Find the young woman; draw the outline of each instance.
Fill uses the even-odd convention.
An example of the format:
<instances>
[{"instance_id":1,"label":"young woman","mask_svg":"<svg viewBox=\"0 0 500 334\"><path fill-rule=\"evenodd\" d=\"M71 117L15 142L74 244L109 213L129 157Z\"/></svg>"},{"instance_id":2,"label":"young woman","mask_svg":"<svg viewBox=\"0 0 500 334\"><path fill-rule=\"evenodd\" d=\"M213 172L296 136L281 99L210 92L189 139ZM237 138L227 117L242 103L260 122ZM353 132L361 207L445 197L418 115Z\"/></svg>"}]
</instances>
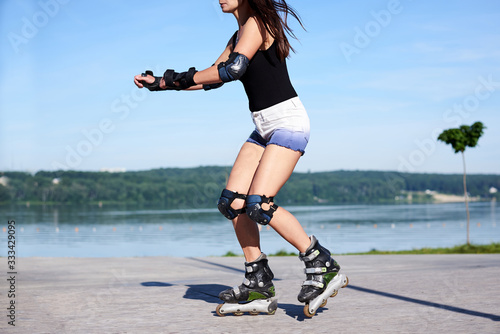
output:
<instances>
[{"instance_id":1,"label":"young woman","mask_svg":"<svg viewBox=\"0 0 500 334\"><path fill-rule=\"evenodd\" d=\"M286 33L294 35L286 22L289 14L301 23L297 14L285 1L267 0L219 0L223 13L232 13L238 22L238 29L230 39L224 51L211 67L201 71L191 68L187 72L178 73L173 70L167 70L162 77L154 77L151 71L135 76L135 84L140 88L145 87L151 90L190 90L218 88L227 82L239 80L243 83L249 102L255 129L241 148L230 174L227 184L218 202L218 208L223 215L232 221L236 235L244 253L246 270L245 279L241 285L221 292L219 297L227 303L238 303L258 299L269 299L275 296L272 273L265 254L261 252L258 224L269 225L300 252L300 258L305 264L307 277L298 296L299 301L307 303L324 293L331 280L336 277L340 267L331 257L329 251L320 245L314 236L309 237L295 217L286 210L274 204L274 197L290 177L299 159L304 153L309 137L309 118L289 79L286 63L291 48ZM218 307L218 314L225 313Z\"/></svg>"}]
</instances>

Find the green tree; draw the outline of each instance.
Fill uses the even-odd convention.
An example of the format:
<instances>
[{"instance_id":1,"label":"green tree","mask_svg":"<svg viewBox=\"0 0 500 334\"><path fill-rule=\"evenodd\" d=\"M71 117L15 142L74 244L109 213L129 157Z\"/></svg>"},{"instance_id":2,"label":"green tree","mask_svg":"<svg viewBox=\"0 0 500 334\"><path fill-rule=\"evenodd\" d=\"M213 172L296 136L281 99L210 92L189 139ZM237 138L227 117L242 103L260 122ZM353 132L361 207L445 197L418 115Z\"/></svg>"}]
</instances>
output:
<instances>
[{"instance_id":1,"label":"green tree","mask_svg":"<svg viewBox=\"0 0 500 334\"><path fill-rule=\"evenodd\" d=\"M468 199L466 183L466 168L464 151L468 147L475 147L477 144L479 139L483 133L483 130L487 128L480 122L476 122L470 126L463 125L458 128L456 128L445 130L439 135L437 139L451 145L455 153L462 152L463 168L463 178L464 196L466 208L467 220L467 244L470 244L469 228L470 224L470 217L468 205Z\"/></svg>"},{"instance_id":2,"label":"green tree","mask_svg":"<svg viewBox=\"0 0 500 334\"><path fill-rule=\"evenodd\" d=\"M4 185L0 184L0 203L4 202L8 202L10 199L10 194L8 190Z\"/></svg>"}]
</instances>

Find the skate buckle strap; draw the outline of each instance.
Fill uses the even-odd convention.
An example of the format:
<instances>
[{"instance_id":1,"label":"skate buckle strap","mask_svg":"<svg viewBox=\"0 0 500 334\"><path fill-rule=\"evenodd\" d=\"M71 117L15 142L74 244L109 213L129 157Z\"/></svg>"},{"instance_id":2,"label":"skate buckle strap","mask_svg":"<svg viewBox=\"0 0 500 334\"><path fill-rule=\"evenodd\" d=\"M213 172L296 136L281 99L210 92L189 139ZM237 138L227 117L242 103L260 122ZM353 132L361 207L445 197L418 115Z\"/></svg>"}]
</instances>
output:
<instances>
[{"instance_id":1,"label":"skate buckle strap","mask_svg":"<svg viewBox=\"0 0 500 334\"><path fill-rule=\"evenodd\" d=\"M305 268L304 271L307 274L322 274L327 272L327 268L325 267L318 267L314 268Z\"/></svg>"},{"instance_id":2,"label":"skate buckle strap","mask_svg":"<svg viewBox=\"0 0 500 334\"><path fill-rule=\"evenodd\" d=\"M234 286L233 289L233 293L236 299L238 299L240 295L241 292L239 286Z\"/></svg>"},{"instance_id":3,"label":"skate buckle strap","mask_svg":"<svg viewBox=\"0 0 500 334\"><path fill-rule=\"evenodd\" d=\"M320 251L318 250L314 250L311 254L302 256L301 255L300 259L305 262L306 261L310 262L311 261L315 259L320 253Z\"/></svg>"},{"instance_id":4,"label":"skate buckle strap","mask_svg":"<svg viewBox=\"0 0 500 334\"><path fill-rule=\"evenodd\" d=\"M252 286L252 283L254 283L247 278L245 278L243 282L243 286L244 285L248 287Z\"/></svg>"},{"instance_id":5,"label":"skate buckle strap","mask_svg":"<svg viewBox=\"0 0 500 334\"><path fill-rule=\"evenodd\" d=\"M303 286L313 286L317 288L322 289L324 287L324 283L317 281L311 280L307 280L303 282Z\"/></svg>"},{"instance_id":6,"label":"skate buckle strap","mask_svg":"<svg viewBox=\"0 0 500 334\"><path fill-rule=\"evenodd\" d=\"M257 271L258 269L259 268L254 268L253 265L249 265L245 266L245 268L247 273L251 273Z\"/></svg>"}]
</instances>

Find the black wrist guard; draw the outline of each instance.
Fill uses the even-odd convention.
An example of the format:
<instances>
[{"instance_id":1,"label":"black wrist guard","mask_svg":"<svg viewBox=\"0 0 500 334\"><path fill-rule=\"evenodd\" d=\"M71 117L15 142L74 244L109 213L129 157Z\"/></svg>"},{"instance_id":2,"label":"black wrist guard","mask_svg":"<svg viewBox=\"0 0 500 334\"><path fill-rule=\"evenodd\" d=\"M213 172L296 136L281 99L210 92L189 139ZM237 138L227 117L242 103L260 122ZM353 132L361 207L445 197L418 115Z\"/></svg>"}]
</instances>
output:
<instances>
[{"instance_id":1,"label":"black wrist guard","mask_svg":"<svg viewBox=\"0 0 500 334\"><path fill-rule=\"evenodd\" d=\"M160 88L160 83L161 77L156 77L154 76L152 71L150 70L148 70L141 74L142 77L145 77L149 75L153 76L155 79L156 80L152 83L148 83L144 81L141 81L142 85L146 88L151 91L155 91L164 90Z\"/></svg>"},{"instance_id":2,"label":"black wrist guard","mask_svg":"<svg viewBox=\"0 0 500 334\"><path fill-rule=\"evenodd\" d=\"M171 69L169 69L165 71L163 75L163 78L167 87L167 89L180 90L183 88L181 88L175 84L176 79L179 75L180 74Z\"/></svg>"},{"instance_id":3,"label":"black wrist guard","mask_svg":"<svg viewBox=\"0 0 500 334\"><path fill-rule=\"evenodd\" d=\"M176 81L179 85L179 88L183 89L183 90L196 85L195 81L194 80L194 76L197 71L195 68L196 67L192 67L186 72L179 73L175 79L175 83Z\"/></svg>"}]
</instances>

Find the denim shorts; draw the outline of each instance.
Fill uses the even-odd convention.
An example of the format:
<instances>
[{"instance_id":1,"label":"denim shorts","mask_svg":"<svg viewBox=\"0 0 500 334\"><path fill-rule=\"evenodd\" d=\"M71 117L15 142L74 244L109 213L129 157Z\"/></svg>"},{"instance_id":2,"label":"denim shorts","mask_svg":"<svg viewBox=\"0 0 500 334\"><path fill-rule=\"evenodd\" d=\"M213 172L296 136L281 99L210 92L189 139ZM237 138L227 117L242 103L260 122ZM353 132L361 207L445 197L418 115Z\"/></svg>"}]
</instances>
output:
<instances>
[{"instance_id":1,"label":"denim shorts","mask_svg":"<svg viewBox=\"0 0 500 334\"><path fill-rule=\"evenodd\" d=\"M251 113L253 121L255 125L255 129L250 136L247 141L264 147L268 145L272 144L288 148L295 151L298 151L304 154L310 135L310 124L308 115L303 105L298 97L295 97L265 109Z\"/></svg>"}]
</instances>

